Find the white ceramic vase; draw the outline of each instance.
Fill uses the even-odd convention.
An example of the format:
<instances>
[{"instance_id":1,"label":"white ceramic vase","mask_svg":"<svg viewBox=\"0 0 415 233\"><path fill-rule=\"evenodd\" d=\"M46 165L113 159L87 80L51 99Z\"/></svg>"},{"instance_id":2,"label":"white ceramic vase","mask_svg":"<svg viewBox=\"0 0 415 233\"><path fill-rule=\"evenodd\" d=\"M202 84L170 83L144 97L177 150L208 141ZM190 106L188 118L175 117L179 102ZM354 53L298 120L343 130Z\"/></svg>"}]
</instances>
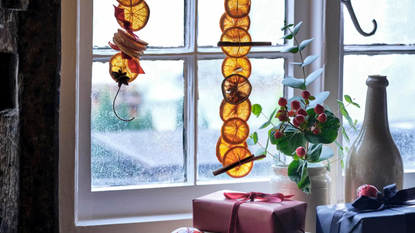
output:
<instances>
[{"instance_id":1,"label":"white ceramic vase","mask_svg":"<svg viewBox=\"0 0 415 233\"><path fill-rule=\"evenodd\" d=\"M273 169L274 173L270 180L270 193L276 193L293 194L296 195L290 199L306 202L308 204L307 208L305 230L308 232L315 232L316 228L316 207L320 205L329 205L331 200L330 196L331 179L328 175L327 168L318 164L309 164L308 168L308 172L311 182L311 194L305 194L298 188L296 183L290 180L287 174L288 166L277 165L273 165Z\"/></svg>"}]
</instances>

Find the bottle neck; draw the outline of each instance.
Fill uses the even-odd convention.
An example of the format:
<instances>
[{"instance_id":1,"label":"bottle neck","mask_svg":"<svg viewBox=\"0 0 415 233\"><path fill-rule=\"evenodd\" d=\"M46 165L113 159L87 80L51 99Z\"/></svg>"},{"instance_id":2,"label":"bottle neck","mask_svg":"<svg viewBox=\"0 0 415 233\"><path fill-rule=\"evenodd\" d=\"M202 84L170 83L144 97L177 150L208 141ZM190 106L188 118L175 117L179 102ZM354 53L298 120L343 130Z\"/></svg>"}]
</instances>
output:
<instances>
[{"instance_id":1,"label":"bottle neck","mask_svg":"<svg viewBox=\"0 0 415 233\"><path fill-rule=\"evenodd\" d=\"M387 107L387 103L386 86L382 87L376 86L368 86L367 94L366 99L366 103L364 121L362 127L368 129L378 129L375 131L380 132L377 130L384 130L389 132L388 120Z\"/></svg>"}]
</instances>

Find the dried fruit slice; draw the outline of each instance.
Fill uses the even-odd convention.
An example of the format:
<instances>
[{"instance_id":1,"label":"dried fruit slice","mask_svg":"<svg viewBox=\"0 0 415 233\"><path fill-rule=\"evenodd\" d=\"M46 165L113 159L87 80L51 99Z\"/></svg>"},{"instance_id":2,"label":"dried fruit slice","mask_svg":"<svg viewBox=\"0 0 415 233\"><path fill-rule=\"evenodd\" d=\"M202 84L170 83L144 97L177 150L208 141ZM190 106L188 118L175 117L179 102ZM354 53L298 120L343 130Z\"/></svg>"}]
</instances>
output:
<instances>
[{"instance_id":1,"label":"dried fruit slice","mask_svg":"<svg viewBox=\"0 0 415 233\"><path fill-rule=\"evenodd\" d=\"M109 71L112 78L116 81L117 81L114 77L112 73L113 72L118 72L120 69L122 73L127 73L127 76L130 78L129 83L133 81L137 78L138 74L136 73L132 73L128 66L128 59L123 59L121 53L116 53L118 54L113 55L110 60L109 63L110 63L110 67ZM133 59L138 63L139 63L138 59L134 58L131 59Z\"/></svg>"},{"instance_id":2,"label":"dried fruit slice","mask_svg":"<svg viewBox=\"0 0 415 233\"><path fill-rule=\"evenodd\" d=\"M249 14L251 6L251 0L225 0L225 11L230 17L235 18L239 18L247 16Z\"/></svg>"},{"instance_id":3,"label":"dried fruit slice","mask_svg":"<svg viewBox=\"0 0 415 233\"><path fill-rule=\"evenodd\" d=\"M249 127L247 123L243 120L239 118L231 118L229 119L223 123L221 130L221 135L224 141L230 144L234 145L243 143L248 138L249 134Z\"/></svg>"},{"instance_id":4,"label":"dried fruit slice","mask_svg":"<svg viewBox=\"0 0 415 233\"><path fill-rule=\"evenodd\" d=\"M150 14L150 10L146 2L142 0L142 2L135 6L131 7L129 6L119 5L118 8L124 9L124 14L125 20L131 23L131 30L136 31L140 30L145 27L148 21ZM120 20L117 20L120 26L126 29L123 24Z\"/></svg>"},{"instance_id":5,"label":"dried fruit slice","mask_svg":"<svg viewBox=\"0 0 415 233\"><path fill-rule=\"evenodd\" d=\"M131 6L135 6L142 2L144 0L117 0L121 5L129 7Z\"/></svg>"},{"instance_id":6,"label":"dried fruit slice","mask_svg":"<svg viewBox=\"0 0 415 233\"><path fill-rule=\"evenodd\" d=\"M231 118L237 117L242 119L246 121L250 118L251 112L251 103L249 99L247 99L247 100L241 103L236 105L230 104L223 100L220 107L220 116L223 121L225 121Z\"/></svg>"},{"instance_id":7,"label":"dried fruit slice","mask_svg":"<svg viewBox=\"0 0 415 233\"><path fill-rule=\"evenodd\" d=\"M236 19L229 16L225 13L221 16L220 21L220 27L222 32L227 29L233 27L240 27L248 31L250 27L250 17L248 16Z\"/></svg>"},{"instance_id":8,"label":"dried fruit slice","mask_svg":"<svg viewBox=\"0 0 415 233\"><path fill-rule=\"evenodd\" d=\"M241 146L237 146L230 149L224 155L222 164L225 166L239 161L251 155L251 152L246 148ZM234 178L240 178L244 177L250 173L252 169L253 165L253 161L239 165L234 168L227 171L226 173L230 176Z\"/></svg>"},{"instance_id":9,"label":"dried fruit slice","mask_svg":"<svg viewBox=\"0 0 415 233\"><path fill-rule=\"evenodd\" d=\"M241 144L234 145L226 143L221 136L220 136L217 142L216 147L216 154L217 158L221 163L223 162L223 158L226 152L230 149L236 146L242 146L247 148L248 146L246 142L244 142Z\"/></svg>"},{"instance_id":10,"label":"dried fruit slice","mask_svg":"<svg viewBox=\"0 0 415 233\"><path fill-rule=\"evenodd\" d=\"M239 27L233 27L227 29L223 32L221 36L220 41L225 42L231 42L235 43L244 42L251 42L251 37L247 30L244 29ZM237 57L235 58L246 56L249 52L251 48L250 46L230 46L224 47L226 46L220 48L222 49L222 50L227 56L232 57Z\"/></svg>"},{"instance_id":11,"label":"dried fruit slice","mask_svg":"<svg viewBox=\"0 0 415 233\"><path fill-rule=\"evenodd\" d=\"M243 76L247 78L249 78L251 74L251 69L252 71L250 60L246 57L236 58L226 57L223 62L222 65L222 74L226 77L233 74L238 74Z\"/></svg>"},{"instance_id":12,"label":"dried fruit slice","mask_svg":"<svg viewBox=\"0 0 415 233\"><path fill-rule=\"evenodd\" d=\"M248 79L240 75L235 74L227 77L223 80L222 85L222 93L227 103L236 105L241 103L248 99L250 94L251 94L252 88L252 87Z\"/></svg>"}]
</instances>

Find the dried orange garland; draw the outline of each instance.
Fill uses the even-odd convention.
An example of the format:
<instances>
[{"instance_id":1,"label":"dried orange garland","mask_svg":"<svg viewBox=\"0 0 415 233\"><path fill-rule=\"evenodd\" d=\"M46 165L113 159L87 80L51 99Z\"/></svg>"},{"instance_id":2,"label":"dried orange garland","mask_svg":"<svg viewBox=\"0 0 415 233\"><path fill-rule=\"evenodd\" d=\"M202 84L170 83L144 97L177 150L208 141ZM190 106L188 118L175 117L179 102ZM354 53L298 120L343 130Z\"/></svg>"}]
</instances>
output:
<instances>
[{"instance_id":1,"label":"dried orange garland","mask_svg":"<svg viewBox=\"0 0 415 233\"><path fill-rule=\"evenodd\" d=\"M150 10L145 0L117 0L119 4L118 6L114 6L115 11L114 15L118 23L123 29L118 29L113 38L113 43L109 42L109 46L115 50L120 51L120 53L113 55L109 62L110 66L109 71L111 76L118 84L118 89L113 102L113 110L116 117L123 121L131 121L136 118L124 119L118 116L115 110L115 101L123 84L127 85L136 79L139 74L144 74L144 71L141 66L139 60L144 53L143 51L147 50L148 43L140 39L134 32L140 30L145 27L149 19L150 14Z\"/></svg>"},{"instance_id":2,"label":"dried orange garland","mask_svg":"<svg viewBox=\"0 0 415 233\"><path fill-rule=\"evenodd\" d=\"M227 56L224 60L221 67L224 78L221 88L224 99L220 106L220 117L224 122L221 129L221 135L216 145L216 155L223 167L213 172L215 176L226 172L230 177L237 178L245 177L251 172L253 165L253 161L264 158L265 155L256 156L252 155L248 148L246 141L249 135L249 126L247 122L251 113L251 103L249 99L252 89L249 79L252 71L251 62L246 56L250 51L252 46L270 46L271 42L252 42L251 36L248 31L250 28L250 19L249 14L251 7L251 0L225 0L225 13L221 16L219 24L222 34L218 45Z\"/></svg>"}]
</instances>

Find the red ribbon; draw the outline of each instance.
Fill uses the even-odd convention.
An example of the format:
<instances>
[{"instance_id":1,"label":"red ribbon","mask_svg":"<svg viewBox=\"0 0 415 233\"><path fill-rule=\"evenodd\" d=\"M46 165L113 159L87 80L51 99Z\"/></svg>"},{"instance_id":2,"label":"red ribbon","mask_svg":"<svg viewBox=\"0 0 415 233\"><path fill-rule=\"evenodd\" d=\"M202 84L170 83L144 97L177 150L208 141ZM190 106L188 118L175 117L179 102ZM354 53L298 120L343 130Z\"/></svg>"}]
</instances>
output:
<instances>
[{"instance_id":1,"label":"red ribbon","mask_svg":"<svg viewBox=\"0 0 415 233\"><path fill-rule=\"evenodd\" d=\"M293 197L295 195L285 195L281 193L278 193L270 194L258 192L242 193L226 193L225 191L224 196L228 199L236 199L234 200L242 199L234 203L231 214L231 218L228 233L234 233L236 228L237 218L237 213L240 205L250 200L250 201L259 200L257 201L268 202L280 203L285 200L284 199Z\"/></svg>"},{"instance_id":2,"label":"red ribbon","mask_svg":"<svg viewBox=\"0 0 415 233\"><path fill-rule=\"evenodd\" d=\"M124 9L120 8L119 8L114 5L115 10L114 13L115 18L120 21L123 25L124 29L126 29L126 31L137 39L138 38L134 33L131 27L131 23L130 22L125 20L125 16Z\"/></svg>"}]
</instances>

